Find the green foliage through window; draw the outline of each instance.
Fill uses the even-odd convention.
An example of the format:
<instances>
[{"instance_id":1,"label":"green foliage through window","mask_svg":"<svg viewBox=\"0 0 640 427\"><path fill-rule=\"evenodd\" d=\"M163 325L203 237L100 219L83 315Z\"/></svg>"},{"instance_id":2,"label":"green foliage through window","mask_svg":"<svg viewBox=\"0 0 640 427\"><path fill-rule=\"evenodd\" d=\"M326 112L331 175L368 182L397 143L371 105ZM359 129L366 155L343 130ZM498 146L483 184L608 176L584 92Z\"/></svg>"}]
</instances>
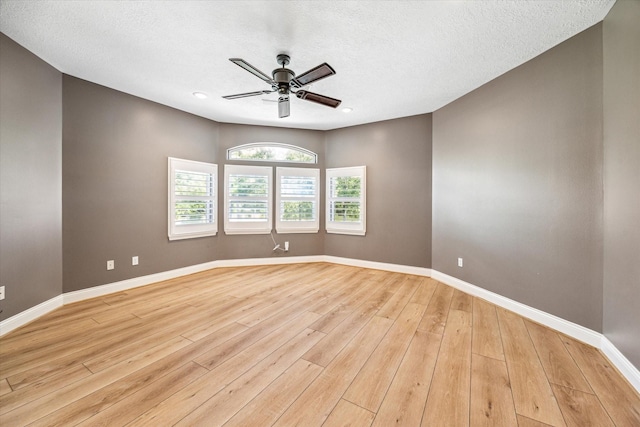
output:
<instances>
[{"instance_id":1,"label":"green foliage through window","mask_svg":"<svg viewBox=\"0 0 640 427\"><path fill-rule=\"evenodd\" d=\"M175 203L175 222L177 225L200 224L212 223L214 217L213 206L211 203L199 201L180 200L182 201Z\"/></svg>"},{"instance_id":2,"label":"green foliage through window","mask_svg":"<svg viewBox=\"0 0 640 427\"><path fill-rule=\"evenodd\" d=\"M330 220L338 222L356 222L360 221L360 204L359 200L361 193L361 178L356 176L339 176L330 178L330 188L331 196L334 200L331 202L330 211ZM354 201L348 199L358 199Z\"/></svg>"},{"instance_id":3,"label":"green foliage through window","mask_svg":"<svg viewBox=\"0 0 640 427\"><path fill-rule=\"evenodd\" d=\"M168 220L168 240L175 240L215 235L217 231L217 165L209 163L168 157L168 166L169 181L168 190L169 213Z\"/></svg>"},{"instance_id":4,"label":"green foliage through window","mask_svg":"<svg viewBox=\"0 0 640 427\"><path fill-rule=\"evenodd\" d=\"M263 175L233 174L229 174L229 195L232 197L253 197L260 196L265 197L268 193L268 183L267 178Z\"/></svg>"},{"instance_id":5,"label":"green foliage through window","mask_svg":"<svg viewBox=\"0 0 640 427\"><path fill-rule=\"evenodd\" d=\"M284 167L278 167L276 171L277 191L276 204L277 208L276 229L279 233L317 233L319 229L319 207L320 201L319 192L320 170L316 168Z\"/></svg>"},{"instance_id":6,"label":"green foliage through window","mask_svg":"<svg viewBox=\"0 0 640 427\"><path fill-rule=\"evenodd\" d=\"M281 204L281 221L311 221L315 219L315 202L290 201L283 201Z\"/></svg>"},{"instance_id":7,"label":"green foliage through window","mask_svg":"<svg viewBox=\"0 0 640 427\"><path fill-rule=\"evenodd\" d=\"M243 160L264 161L281 162L304 163L317 163L317 154L303 148L291 145L275 143L252 143L234 147L228 150L228 160Z\"/></svg>"},{"instance_id":8,"label":"green foliage through window","mask_svg":"<svg viewBox=\"0 0 640 427\"><path fill-rule=\"evenodd\" d=\"M252 221L266 221L268 217L268 207L266 201L258 200L237 200L244 198L266 197L268 194L268 184L267 177L263 175L239 174L230 174L228 179L229 187L229 197L233 199L230 201L228 210L229 220L233 222Z\"/></svg>"},{"instance_id":9,"label":"green foliage through window","mask_svg":"<svg viewBox=\"0 0 640 427\"><path fill-rule=\"evenodd\" d=\"M326 210L326 230L330 233L365 235L366 231L366 166L331 168L326 170L326 195L327 199Z\"/></svg>"},{"instance_id":10,"label":"green foliage through window","mask_svg":"<svg viewBox=\"0 0 640 427\"><path fill-rule=\"evenodd\" d=\"M206 224L214 222L214 204L208 200L196 199L191 200L184 198L196 196L212 197L214 193L213 184L213 176L209 173L205 173L181 170L175 170L174 195L179 198L175 203L175 225Z\"/></svg>"},{"instance_id":11,"label":"green foliage through window","mask_svg":"<svg viewBox=\"0 0 640 427\"><path fill-rule=\"evenodd\" d=\"M332 197L339 198L343 197L350 198L359 198L361 193L361 178L356 176L342 176L338 177L331 177L331 189Z\"/></svg>"},{"instance_id":12,"label":"green foliage through window","mask_svg":"<svg viewBox=\"0 0 640 427\"><path fill-rule=\"evenodd\" d=\"M331 204L330 210L331 214L331 221L342 222L359 222L361 218L360 211L360 202L333 201Z\"/></svg>"}]
</instances>

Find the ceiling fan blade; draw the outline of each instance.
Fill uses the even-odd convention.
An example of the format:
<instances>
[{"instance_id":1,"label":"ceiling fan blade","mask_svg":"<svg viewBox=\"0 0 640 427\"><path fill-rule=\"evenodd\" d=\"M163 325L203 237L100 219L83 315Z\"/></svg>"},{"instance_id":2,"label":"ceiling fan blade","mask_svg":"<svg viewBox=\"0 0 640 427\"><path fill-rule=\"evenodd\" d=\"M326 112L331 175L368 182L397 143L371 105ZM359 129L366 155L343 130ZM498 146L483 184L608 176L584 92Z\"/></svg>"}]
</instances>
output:
<instances>
[{"instance_id":1,"label":"ceiling fan blade","mask_svg":"<svg viewBox=\"0 0 640 427\"><path fill-rule=\"evenodd\" d=\"M291 81L292 86L300 88L307 85L324 78L332 75L336 74L335 70L331 66L326 63L324 63L298 76Z\"/></svg>"},{"instance_id":2,"label":"ceiling fan blade","mask_svg":"<svg viewBox=\"0 0 640 427\"><path fill-rule=\"evenodd\" d=\"M223 96L223 98L228 99L235 99L247 97L256 96L271 93L275 91L264 90L260 90L262 91L257 91L245 93L231 95Z\"/></svg>"},{"instance_id":3,"label":"ceiling fan blade","mask_svg":"<svg viewBox=\"0 0 640 427\"><path fill-rule=\"evenodd\" d=\"M299 90L295 93L298 98L306 100L313 102L330 107L335 108L339 106L341 102L341 100L318 94L302 90Z\"/></svg>"},{"instance_id":4,"label":"ceiling fan blade","mask_svg":"<svg viewBox=\"0 0 640 427\"><path fill-rule=\"evenodd\" d=\"M253 74L271 85L276 83L271 78L253 66L242 59L238 58L230 58L229 60L239 66Z\"/></svg>"},{"instance_id":5,"label":"ceiling fan blade","mask_svg":"<svg viewBox=\"0 0 640 427\"><path fill-rule=\"evenodd\" d=\"M278 106L279 118L289 117L290 113L290 101L288 96L281 96L278 101Z\"/></svg>"}]
</instances>

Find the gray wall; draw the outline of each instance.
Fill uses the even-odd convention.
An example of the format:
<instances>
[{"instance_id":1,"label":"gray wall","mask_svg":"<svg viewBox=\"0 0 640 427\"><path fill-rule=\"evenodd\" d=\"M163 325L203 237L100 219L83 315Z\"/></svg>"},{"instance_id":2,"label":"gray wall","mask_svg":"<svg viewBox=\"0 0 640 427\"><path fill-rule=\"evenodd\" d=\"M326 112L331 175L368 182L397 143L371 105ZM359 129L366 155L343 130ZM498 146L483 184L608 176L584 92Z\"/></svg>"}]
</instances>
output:
<instances>
[{"instance_id":1,"label":"gray wall","mask_svg":"<svg viewBox=\"0 0 640 427\"><path fill-rule=\"evenodd\" d=\"M275 252L269 235L225 235L223 229L223 172L227 148L246 143L266 141L298 145L314 151L324 158L324 132L317 131L243 125L221 124L69 76L63 78L64 109L63 128L64 292L82 289L126 279L220 259L314 255L323 254L323 234L291 234L276 236L279 242L289 241L292 249L287 253ZM217 236L173 241L167 240L167 160L168 156L217 163L219 167L219 231ZM106 271L106 260L115 259L115 270ZM131 266L131 256L139 256L140 265Z\"/></svg>"},{"instance_id":2,"label":"gray wall","mask_svg":"<svg viewBox=\"0 0 640 427\"><path fill-rule=\"evenodd\" d=\"M640 79L640 1L617 1L603 23L604 49L604 252L604 334L636 367L640 368Z\"/></svg>"},{"instance_id":3,"label":"gray wall","mask_svg":"<svg viewBox=\"0 0 640 427\"><path fill-rule=\"evenodd\" d=\"M602 49L602 25L598 24L433 113L433 268L507 297L595 330L602 330ZM464 258L464 268L456 267L457 257Z\"/></svg>"},{"instance_id":4,"label":"gray wall","mask_svg":"<svg viewBox=\"0 0 640 427\"><path fill-rule=\"evenodd\" d=\"M324 132L320 131L270 127L228 124L221 124L218 151L220 180L219 181L219 217L223 219L224 191L224 163L257 165L274 167L274 186L275 184L275 166L308 167L321 168L321 188L324 188ZM319 255L323 254L323 246L324 202L321 197L320 233L300 234L287 234L277 235L275 231L275 216L274 220L274 239L283 246L285 241L290 241L290 250L286 253L279 251L273 252L273 241L269 235L225 235L223 231L223 224L220 225L218 259L235 259ZM281 163L229 161L226 160L227 149L239 145L256 142L274 142L300 146L318 154L319 160L318 165L285 164ZM275 207L275 196L272 203Z\"/></svg>"},{"instance_id":5,"label":"gray wall","mask_svg":"<svg viewBox=\"0 0 640 427\"><path fill-rule=\"evenodd\" d=\"M325 132L228 124L220 124L62 74L4 36L0 34L0 281L8 291L0 319L8 318L62 293L218 259L322 254L432 268L603 333L636 365L640 367L640 232L640 120L639 1L618 1L604 21L434 113ZM273 254L269 236L225 236L221 222L218 236L169 242L167 236L167 156L219 163L221 179L227 147L258 141L282 142L306 147L320 155L320 168L367 165L367 236L349 236L324 233L324 197L321 201L321 233L276 236L279 242L290 241L292 249L288 254ZM115 258L117 269L107 272L105 262ZM130 266L133 255L140 256L140 266ZM464 257L464 268L456 268L457 257Z\"/></svg>"},{"instance_id":6,"label":"gray wall","mask_svg":"<svg viewBox=\"0 0 640 427\"><path fill-rule=\"evenodd\" d=\"M326 168L367 165L367 199L366 236L325 234L325 254L335 256L421 267L431 268L431 114L426 114L329 131L326 134Z\"/></svg>"},{"instance_id":7,"label":"gray wall","mask_svg":"<svg viewBox=\"0 0 640 427\"><path fill-rule=\"evenodd\" d=\"M5 319L62 294L62 213L61 199L62 139L62 74L0 32L0 285L6 286L6 299L0 302L0 319Z\"/></svg>"},{"instance_id":8,"label":"gray wall","mask_svg":"<svg viewBox=\"0 0 640 427\"><path fill-rule=\"evenodd\" d=\"M209 162L217 162L218 123L66 75L63 79L64 108L63 113L63 222L64 266L63 271L64 293L130 278L216 260L216 237L169 241L167 237L167 156ZM115 260L115 270L106 271L106 260ZM139 256L140 265L131 266L131 256Z\"/></svg>"}]
</instances>

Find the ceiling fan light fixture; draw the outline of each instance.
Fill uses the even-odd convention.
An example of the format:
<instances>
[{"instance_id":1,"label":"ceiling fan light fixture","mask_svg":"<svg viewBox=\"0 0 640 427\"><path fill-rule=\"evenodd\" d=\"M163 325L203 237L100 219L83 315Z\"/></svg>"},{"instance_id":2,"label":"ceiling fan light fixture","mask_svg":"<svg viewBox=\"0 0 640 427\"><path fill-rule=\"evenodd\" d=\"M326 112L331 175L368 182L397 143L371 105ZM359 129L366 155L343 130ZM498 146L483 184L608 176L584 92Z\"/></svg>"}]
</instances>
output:
<instances>
[{"instance_id":1,"label":"ceiling fan light fixture","mask_svg":"<svg viewBox=\"0 0 640 427\"><path fill-rule=\"evenodd\" d=\"M202 92L193 92L193 96L199 99L207 99L208 97L208 95Z\"/></svg>"},{"instance_id":2,"label":"ceiling fan light fixture","mask_svg":"<svg viewBox=\"0 0 640 427\"><path fill-rule=\"evenodd\" d=\"M282 118L289 117L290 113L290 105L289 96L281 96L278 101L279 118Z\"/></svg>"},{"instance_id":3,"label":"ceiling fan light fixture","mask_svg":"<svg viewBox=\"0 0 640 427\"><path fill-rule=\"evenodd\" d=\"M349 113L353 111L353 109L349 107L346 107L342 109L342 112L347 113Z\"/></svg>"}]
</instances>

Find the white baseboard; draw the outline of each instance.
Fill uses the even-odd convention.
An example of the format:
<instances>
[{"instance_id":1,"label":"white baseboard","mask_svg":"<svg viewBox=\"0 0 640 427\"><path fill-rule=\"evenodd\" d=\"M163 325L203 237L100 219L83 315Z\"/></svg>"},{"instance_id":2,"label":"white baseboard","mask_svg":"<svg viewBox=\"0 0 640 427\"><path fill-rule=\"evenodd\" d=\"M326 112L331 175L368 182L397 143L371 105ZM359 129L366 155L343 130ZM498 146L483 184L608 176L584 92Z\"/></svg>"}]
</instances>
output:
<instances>
[{"instance_id":1,"label":"white baseboard","mask_svg":"<svg viewBox=\"0 0 640 427\"><path fill-rule=\"evenodd\" d=\"M640 394L640 371L602 334L574 323L537 309L510 299L436 270L432 270L432 278L469 294L486 300L499 306L565 334L599 349Z\"/></svg>"},{"instance_id":2,"label":"white baseboard","mask_svg":"<svg viewBox=\"0 0 640 427\"><path fill-rule=\"evenodd\" d=\"M431 269L426 268L370 261L323 255L316 255L314 256L300 256L286 257L264 258L242 259L219 260L214 262L216 267L235 267L265 265L292 264L301 263L324 262L349 266L388 271L430 277L431 273Z\"/></svg>"},{"instance_id":3,"label":"white baseboard","mask_svg":"<svg viewBox=\"0 0 640 427\"><path fill-rule=\"evenodd\" d=\"M292 264L304 263L321 262L325 262L325 256L321 255L315 256L297 256L283 257L261 258L239 259L219 260L215 262L217 267L235 267L250 266L269 265Z\"/></svg>"},{"instance_id":4,"label":"white baseboard","mask_svg":"<svg viewBox=\"0 0 640 427\"><path fill-rule=\"evenodd\" d=\"M241 259L219 260L185 267L130 279L71 292L63 294L64 298L64 304L68 304L74 302L97 297L162 281L221 267L233 267L288 264L316 262L324 262L323 256L300 256L298 257L260 258L246 259Z\"/></svg>"},{"instance_id":5,"label":"white baseboard","mask_svg":"<svg viewBox=\"0 0 640 427\"><path fill-rule=\"evenodd\" d=\"M354 259L331 256L323 256L323 261L331 263L357 267L388 271L429 277L431 276L431 269L428 268L402 265L378 262Z\"/></svg>"},{"instance_id":6,"label":"white baseboard","mask_svg":"<svg viewBox=\"0 0 640 427\"><path fill-rule=\"evenodd\" d=\"M431 269L360 260L321 255L314 256L284 256L263 258L218 260L138 277L80 290L65 293L43 303L0 322L0 336L28 323L49 312L63 305L122 291L215 268L307 263L316 262L326 262L364 268L374 269L426 276L430 276Z\"/></svg>"},{"instance_id":7,"label":"white baseboard","mask_svg":"<svg viewBox=\"0 0 640 427\"><path fill-rule=\"evenodd\" d=\"M322 255L314 256L260 258L246 259L219 260L139 277L60 295L0 322L0 336L5 334L65 304L101 296L215 268L323 262L430 277L464 292L483 299L600 349L618 370L623 374L636 390L640 393L640 372L604 335L574 323L518 302L441 272L427 268L401 265L354 259Z\"/></svg>"},{"instance_id":8,"label":"white baseboard","mask_svg":"<svg viewBox=\"0 0 640 427\"><path fill-rule=\"evenodd\" d=\"M167 271L129 279L76 291L69 292L63 294L64 304L66 304L106 295L112 293L147 285L157 282L167 280L203 271L218 267L216 260L211 262L203 263Z\"/></svg>"},{"instance_id":9,"label":"white baseboard","mask_svg":"<svg viewBox=\"0 0 640 427\"><path fill-rule=\"evenodd\" d=\"M582 326L543 311L518 302L493 292L440 272L436 270L432 270L432 278L469 294L486 300L499 306L570 336L600 349L602 334Z\"/></svg>"},{"instance_id":10,"label":"white baseboard","mask_svg":"<svg viewBox=\"0 0 640 427\"><path fill-rule=\"evenodd\" d=\"M640 393L640 372L608 339L604 336L602 336L602 341L599 347L601 350L612 363L631 384Z\"/></svg>"},{"instance_id":11,"label":"white baseboard","mask_svg":"<svg viewBox=\"0 0 640 427\"><path fill-rule=\"evenodd\" d=\"M42 316L60 307L64 304L63 299L63 295L59 295L39 304L0 322L0 336L1 336Z\"/></svg>"},{"instance_id":12,"label":"white baseboard","mask_svg":"<svg viewBox=\"0 0 640 427\"><path fill-rule=\"evenodd\" d=\"M298 257L285 257L219 260L133 278L76 291L69 292L62 294L0 322L0 336L12 331L63 305L130 289L211 269L223 267L233 267L286 264L317 262L327 262L324 256L300 256Z\"/></svg>"}]
</instances>

